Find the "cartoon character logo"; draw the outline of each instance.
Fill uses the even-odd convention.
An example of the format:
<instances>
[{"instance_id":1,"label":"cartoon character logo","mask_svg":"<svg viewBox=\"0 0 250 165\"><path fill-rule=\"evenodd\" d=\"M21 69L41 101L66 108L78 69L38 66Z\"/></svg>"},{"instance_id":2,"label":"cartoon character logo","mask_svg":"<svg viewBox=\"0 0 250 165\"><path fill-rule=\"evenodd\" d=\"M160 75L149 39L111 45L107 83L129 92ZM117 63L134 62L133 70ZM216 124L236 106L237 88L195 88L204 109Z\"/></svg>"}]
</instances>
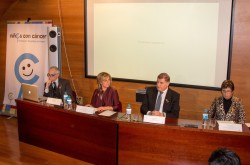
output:
<instances>
[{"instance_id":1,"label":"cartoon character logo","mask_svg":"<svg viewBox=\"0 0 250 165\"><path fill-rule=\"evenodd\" d=\"M15 75L17 79L20 83L34 84L39 78L39 76L34 73L35 65L35 64L39 62L38 58L32 54L26 53L25 53L18 57L17 61L16 59L15 68ZM18 98L20 98L22 94L22 89L20 88L18 96Z\"/></svg>"}]
</instances>

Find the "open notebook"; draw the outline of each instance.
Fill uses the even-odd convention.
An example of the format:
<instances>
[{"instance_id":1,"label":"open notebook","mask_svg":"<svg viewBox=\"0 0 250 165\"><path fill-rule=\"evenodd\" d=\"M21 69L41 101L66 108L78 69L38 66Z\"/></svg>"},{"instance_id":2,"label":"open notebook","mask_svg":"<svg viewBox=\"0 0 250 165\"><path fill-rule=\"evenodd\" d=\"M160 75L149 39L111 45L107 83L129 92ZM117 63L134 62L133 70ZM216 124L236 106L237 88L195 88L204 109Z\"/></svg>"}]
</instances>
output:
<instances>
[{"instance_id":1,"label":"open notebook","mask_svg":"<svg viewBox=\"0 0 250 165\"><path fill-rule=\"evenodd\" d=\"M22 85L23 99L24 99L37 102L45 101L48 98L41 96L39 98L38 93L38 86L29 84L22 83Z\"/></svg>"}]
</instances>

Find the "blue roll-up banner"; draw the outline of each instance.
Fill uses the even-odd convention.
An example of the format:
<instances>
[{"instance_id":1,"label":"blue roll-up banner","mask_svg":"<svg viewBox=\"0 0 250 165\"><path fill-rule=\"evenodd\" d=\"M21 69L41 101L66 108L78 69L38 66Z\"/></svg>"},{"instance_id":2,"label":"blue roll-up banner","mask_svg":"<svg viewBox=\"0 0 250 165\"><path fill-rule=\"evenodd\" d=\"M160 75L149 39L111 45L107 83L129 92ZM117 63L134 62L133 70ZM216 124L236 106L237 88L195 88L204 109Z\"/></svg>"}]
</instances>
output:
<instances>
[{"instance_id":1,"label":"blue roll-up banner","mask_svg":"<svg viewBox=\"0 0 250 165\"><path fill-rule=\"evenodd\" d=\"M22 97L21 83L36 84L39 88L39 95L43 95L44 82L46 81L46 75L48 71L48 41L47 28L52 26L52 21L28 21L30 22L22 21L8 21L7 26L7 38L6 61L5 89L4 104L15 105L15 99Z\"/></svg>"}]
</instances>

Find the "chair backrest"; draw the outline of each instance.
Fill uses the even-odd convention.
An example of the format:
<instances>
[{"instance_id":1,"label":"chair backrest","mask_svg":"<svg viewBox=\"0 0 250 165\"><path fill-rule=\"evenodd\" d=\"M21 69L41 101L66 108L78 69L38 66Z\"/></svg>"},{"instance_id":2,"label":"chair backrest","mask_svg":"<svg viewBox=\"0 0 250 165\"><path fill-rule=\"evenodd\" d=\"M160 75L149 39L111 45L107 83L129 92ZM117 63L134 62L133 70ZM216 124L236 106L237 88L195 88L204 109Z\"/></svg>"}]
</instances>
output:
<instances>
[{"instance_id":1,"label":"chair backrest","mask_svg":"<svg viewBox=\"0 0 250 165\"><path fill-rule=\"evenodd\" d=\"M76 102L74 103L78 104L77 99L76 92L74 91L72 91L72 96Z\"/></svg>"},{"instance_id":2,"label":"chair backrest","mask_svg":"<svg viewBox=\"0 0 250 165\"><path fill-rule=\"evenodd\" d=\"M146 88L144 89L137 89L136 92L136 102L138 103L142 103L146 95Z\"/></svg>"},{"instance_id":3,"label":"chair backrest","mask_svg":"<svg viewBox=\"0 0 250 165\"><path fill-rule=\"evenodd\" d=\"M122 112L122 104L120 100L119 102L119 106L117 112Z\"/></svg>"}]
</instances>

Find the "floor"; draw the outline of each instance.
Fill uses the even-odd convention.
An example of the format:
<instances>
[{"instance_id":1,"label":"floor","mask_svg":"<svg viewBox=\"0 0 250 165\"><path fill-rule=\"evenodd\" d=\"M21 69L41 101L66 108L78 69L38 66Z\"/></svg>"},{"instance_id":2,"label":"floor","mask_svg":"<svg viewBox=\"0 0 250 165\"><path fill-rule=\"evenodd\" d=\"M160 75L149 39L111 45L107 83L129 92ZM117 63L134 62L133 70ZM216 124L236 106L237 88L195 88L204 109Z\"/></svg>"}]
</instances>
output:
<instances>
[{"instance_id":1,"label":"floor","mask_svg":"<svg viewBox=\"0 0 250 165\"><path fill-rule=\"evenodd\" d=\"M18 137L18 135L17 118L10 118L6 116L0 116L0 164L3 165L30 165L28 164L37 165L64 165L88 165L89 163L84 162L67 156L63 155L50 151L34 146L21 142L19 142Z\"/></svg>"}]
</instances>

